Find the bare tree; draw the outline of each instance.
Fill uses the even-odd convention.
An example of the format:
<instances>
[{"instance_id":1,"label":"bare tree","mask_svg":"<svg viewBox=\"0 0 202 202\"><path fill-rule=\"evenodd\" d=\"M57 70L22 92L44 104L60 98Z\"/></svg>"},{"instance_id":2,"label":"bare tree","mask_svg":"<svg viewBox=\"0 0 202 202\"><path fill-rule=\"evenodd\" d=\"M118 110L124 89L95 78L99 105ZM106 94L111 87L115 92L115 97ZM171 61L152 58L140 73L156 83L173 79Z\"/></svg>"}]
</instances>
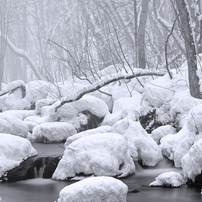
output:
<instances>
[{"instance_id":1,"label":"bare tree","mask_svg":"<svg viewBox=\"0 0 202 202\"><path fill-rule=\"evenodd\" d=\"M186 51L186 55L188 66L189 85L191 97L192 96L196 98L202 98L202 95L200 91L199 78L197 74L197 62L195 45L194 41L193 32L191 26L191 22L190 15L188 7L186 0L176 0L176 4L179 12L180 20L180 25L183 38L184 38Z\"/></svg>"}]
</instances>

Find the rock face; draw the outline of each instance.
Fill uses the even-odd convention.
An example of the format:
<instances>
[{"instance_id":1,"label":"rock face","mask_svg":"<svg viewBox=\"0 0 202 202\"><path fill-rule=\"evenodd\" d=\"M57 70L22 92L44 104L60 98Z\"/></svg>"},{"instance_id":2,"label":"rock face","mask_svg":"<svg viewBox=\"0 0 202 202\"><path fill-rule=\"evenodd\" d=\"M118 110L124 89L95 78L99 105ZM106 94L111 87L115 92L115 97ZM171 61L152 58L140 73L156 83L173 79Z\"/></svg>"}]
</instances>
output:
<instances>
[{"instance_id":1,"label":"rock face","mask_svg":"<svg viewBox=\"0 0 202 202\"><path fill-rule=\"evenodd\" d=\"M61 158L60 156L55 156L57 157L52 156L54 157L31 157L24 161L17 167L11 170L6 172L1 178L2 181L12 182L35 178L39 177L46 178L51 178Z\"/></svg>"}]
</instances>

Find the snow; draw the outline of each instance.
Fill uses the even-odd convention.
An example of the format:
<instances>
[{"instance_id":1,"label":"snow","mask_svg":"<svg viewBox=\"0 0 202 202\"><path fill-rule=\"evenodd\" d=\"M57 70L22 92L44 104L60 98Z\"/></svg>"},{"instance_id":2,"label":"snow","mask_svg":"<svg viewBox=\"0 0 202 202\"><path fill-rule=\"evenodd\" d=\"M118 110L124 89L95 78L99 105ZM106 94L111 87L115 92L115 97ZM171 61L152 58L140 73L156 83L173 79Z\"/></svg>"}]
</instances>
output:
<instances>
[{"instance_id":1,"label":"snow","mask_svg":"<svg viewBox=\"0 0 202 202\"><path fill-rule=\"evenodd\" d=\"M172 171L171 171L169 172L168 172L161 174L157 177L156 177L154 182L150 183L150 187L156 186L169 187L179 187L183 185L185 183L183 178L182 175L176 172Z\"/></svg>"},{"instance_id":2,"label":"snow","mask_svg":"<svg viewBox=\"0 0 202 202\"><path fill-rule=\"evenodd\" d=\"M113 126L115 123L124 118L128 115L127 110L121 110L121 111L111 114L107 114L104 118L103 122L102 120L102 125L106 125Z\"/></svg>"},{"instance_id":3,"label":"snow","mask_svg":"<svg viewBox=\"0 0 202 202\"><path fill-rule=\"evenodd\" d=\"M23 120L29 116L33 116L35 115L35 111L33 110L9 110L4 112L3 111L2 115L11 115L21 120Z\"/></svg>"},{"instance_id":4,"label":"snow","mask_svg":"<svg viewBox=\"0 0 202 202\"><path fill-rule=\"evenodd\" d=\"M188 90L187 90L185 91L184 91L175 95L170 103L171 107L170 112L170 114L173 120L176 124L178 128L182 128L186 121L187 116L189 111L190 110L194 107L198 105L202 104L202 100L197 99L190 96L190 94Z\"/></svg>"},{"instance_id":5,"label":"snow","mask_svg":"<svg viewBox=\"0 0 202 202\"><path fill-rule=\"evenodd\" d=\"M37 101L37 100L46 99L49 93L54 92L55 88L54 85L46 81L38 80L34 81L32 81L27 84L26 85L26 90L27 92L26 97L28 101L33 103Z\"/></svg>"},{"instance_id":6,"label":"snow","mask_svg":"<svg viewBox=\"0 0 202 202\"><path fill-rule=\"evenodd\" d=\"M153 139L147 133L142 127L139 122L135 122L126 118L124 119L119 121L112 127L112 131L123 135L123 137L127 140L130 153L130 154L133 158L133 160L141 160L143 165L152 166L156 165L161 159L162 161L161 149Z\"/></svg>"},{"instance_id":7,"label":"snow","mask_svg":"<svg viewBox=\"0 0 202 202\"><path fill-rule=\"evenodd\" d=\"M190 148L195 142L201 138L202 138L202 126L201 122L202 116L202 105L198 105L190 110L187 116L186 121L183 127L177 134L173 135L168 135L164 137L161 139L161 143L162 153L168 157L169 159L174 160L175 166L177 167L181 167L181 163L182 159L187 152L188 152Z\"/></svg>"},{"instance_id":8,"label":"snow","mask_svg":"<svg viewBox=\"0 0 202 202\"><path fill-rule=\"evenodd\" d=\"M33 156L37 155L37 151L34 149L29 141L23 138L15 136L10 134L0 133L0 176L1 176L7 171L17 166L24 160L31 156Z\"/></svg>"},{"instance_id":9,"label":"snow","mask_svg":"<svg viewBox=\"0 0 202 202\"><path fill-rule=\"evenodd\" d=\"M48 118L46 117L35 116L37 115L33 116L29 116L24 119L24 121L28 122L26 121L33 122L39 124L43 123L48 122Z\"/></svg>"},{"instance_id":10,"label":"snow","mask_svg":"<svg viewBox=\"0 0 202 202\"><path fill-rule=\"evenodd\" d=\"M25 98L27 97L22 98L22 90L19 88L17 89L13 92L10 94L8 94L4 102L3 108L2 109L3 111L10 110L21 110L28 109L30 106L30 102Z\"/></svg>"},{"instance_id":11,"label":"snow","mask_svg":"<svg viewBox=\"0 0 202 202\"><path fill-rule=\"evenodd\" d=\"M105 177L101 176L103 177L94 177L82 180L71 185L67 186L61 190L59 194L59 198L57 202L76 202L74 201L83 202L104 202L102 201L109 202L126 202L126 198L128 190L128 187L121 181L117 179L115 179L111 177Z\"/></svg>"},{"instance_id":12,"label":"snow","mask_svg":"<svg viewBox=\"0 0 202 202\"><path fill-rule=\"evenodd\" d=\"M160 143L160 139L165 136L169 134L175 134L176 132L175 128L174 128L170 125L167 125L159 127L158 128L152 131L151 135L154 140L158 143Z\"/></svg>"},{"instance_id":13,"label":"snow","mask_svg":"<svg viewBox=\"0 0 202 202\"><path fill-rule=\"evenodd\" d=\"M78 139L66 147L64 154L57 167L52 177L53 179L58 180L63 180L74 177L78 174L82 173L85 175L106 176L110 176L125 177L135 172L135 166L129 152L127 143L125 139L122 135L114 133L104 133L102 134L97 134L84 137Z\"/></svg>"},{"instance_id":14,"label":"snow","mask_svg":"<svg viewBox=\"0 0 202 202\"><path fill-rule=\"evenodd\" d=\"M111 127L109 126L100 126L100 127L93 129L91 129L78 133L67 138L65 145L66 146L67 146L76 140L82 137L85 137L91 135L103 133L111 132Z\"/></svg>"},{"instance_id":15,"label":"snow","mask_svg":"<svg viewBox=\"0 0 202 202\"><path fill-rule=\"evenodd\" d=\"M200 139L192 145L188 152L182 159L182 165L183 173L185 177L185 178L192 179L194 181L196 176L200 174L201 174L202 166L202 138Z\"/></svg>"},{"instance_id":16,"label":"snow","mask_svg":"<svg viewBox=\"0 0 202 202\"><path fill-rule=\"evenodd\" d=\"M125 97L117 99L114 103L113 110L112 112L115 113L122 111L126 111L128 115L129 118L136 120L139 118L139 112L140 108L141 100L142 97L140 93L136 92L137 93L132 96L134 97L128 97L130 98Z\"/></svg>"},{"instance_id":17,"label":"snow","mask_svg":"<svg viewBox=\"0 0 202 202\"><path fill-rule=\"evenodd\" d=\"M46 143L47 142L61 142L67 139L68 137L73 135L76 134L76 131L73 125L69 123L63 122L55 122L51 123L44 123L40 124L33 128L33 132L31 138L32 136L32 141L42 142Z\"/></svg>"},{"instance_id":18,"label":"snow","mask_svg":"<svg viewBox=\"0 0 202 202\"><path fill-rule=\"evenodd\" d=\"M0 133L7 133L12 134L17 136L26 137L28 134L29 130L26 124L21 120L11 115L8 115L0 114Z\"/></svg>"},{"instance_id":19,"label":"snow","mask_svg":"<svg viewBox=\"0 0 202 202\"><path fill-rule=\"evenodd\" d=\"M84 95L80 100L64 104L63 106L57 109L57 112L55 112L55 107L57 107L60 102L57 102L52 105L49 110L51 120L56 120L60 119L60 121L70 121L80 113L84 111L88 111L92 113L94 115L100 118L101 118L108 114L109 113L108 108L108 107L105 102L100 99L90 95Z\"/></svg>"}]
</instances>

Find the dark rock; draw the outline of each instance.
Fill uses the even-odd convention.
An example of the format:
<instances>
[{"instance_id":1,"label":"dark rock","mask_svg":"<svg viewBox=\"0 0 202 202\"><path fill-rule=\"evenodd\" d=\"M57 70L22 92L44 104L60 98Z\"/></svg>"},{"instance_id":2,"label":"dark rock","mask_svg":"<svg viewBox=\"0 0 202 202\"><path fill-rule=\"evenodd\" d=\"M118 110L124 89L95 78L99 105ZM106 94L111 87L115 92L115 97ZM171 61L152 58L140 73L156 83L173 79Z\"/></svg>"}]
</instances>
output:
<instances>
[{"instance_id":1,"label":"dark rock","mask_svg":"<svg viewBox=\"0 0 202 202\"><path fill-rule=\"evenodd\" d=\"M61 158L61 156L56 156L58 157L31 157L22 162L18 167L14 168L11 170L6 172L0 179L0 180L10 182L20 181L22 180L31 179L39 177L47 178L51 178L57 166L59 161Z\"/></svg>"},{"instance_id":2,"label":"dark rock","mask_svg":"<svg viewBox=\"0 0 202 202\"><path fill-rule=\"evenodd\" d=\"M157 128L161 126L166 125L158 121L157 120L156 109L152 109L154 110L150 111L145 115L140 116L139 119L140 122L142 126L147 132L147 133L151 134L152 131Z\"/></svg>"},{"instance_id":3,"label":"dark rock","mask_svg":"<svg viewBox=\"0 0 202 202\"><path fill-rule=\"evenodd\" d=\"M60 156L58 157L47 157L45 160L45 166L46 164L43 174L43 178L52 178L52 176L61 158Z\"/></svg>"},{"instance_id":4,"label":"dark rock","mask_svg":"<svg viewBox=\"0 0 202 202\"><path fill-rule=\"evenodd\" d=\"M85 125L81 125L80 130L79 128L78 132L84 131L90 129L97 128L103 120L104 118L105 117L100 118L94 115L90 112L86 110L81 112L81 113L85 115L86 117L87 115L88 123Z\"/></svg>"}]
</instances>

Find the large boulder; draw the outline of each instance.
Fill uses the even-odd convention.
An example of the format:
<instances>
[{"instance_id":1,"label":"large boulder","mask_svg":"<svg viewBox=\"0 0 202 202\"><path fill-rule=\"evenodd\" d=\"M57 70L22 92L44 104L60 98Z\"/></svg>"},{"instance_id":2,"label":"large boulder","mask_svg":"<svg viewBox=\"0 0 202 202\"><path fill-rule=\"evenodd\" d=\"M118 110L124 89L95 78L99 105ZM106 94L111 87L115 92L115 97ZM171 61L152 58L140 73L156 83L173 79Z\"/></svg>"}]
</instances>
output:
<instances>
[{"instance_id":1,"label":"large boulder","mask_svg":"<svg viewBox=\"0 0 202 202\"><path fill-rule=\"evenodd\" d=\"M160 148L150 135L146 132L140 124L139 122L135 122L127 119L127 118L124 119L119 121L112 127L112 131L123 135L123 137L127 140L130 153L130 154L133 158L134 161L137 160L141 161L142 164L148 166L154 166L161 160L162 160L161 150Z\"/></svg>"},{"instance_id":2,"label":"large boulder","mask_svg":"<svg viewBox=\"0 0 202 202\"><path fill-rule=\"evenodd\" d=\"M71 185L67 186L60 191L59 196L58 202L77 202L75 201L84 202L104 202L102 201L109 202L126 202L126 198L128 190L128 187L121 181L117 179L115 179L111 177L94 177L92 178L85 179L83 180L75 183Z\"/></svg>"},{"instance_id":3,"label":"large boulder","mask_svg":"<svg viewBox=\"0 0 202 202\"><path fill-rule=\"evenodd\" d=\"M14 168L20 165L21 162L29 157L37 155L37 151L33 148L29 140L16 136L10 134L0 133L0 176L2 176L5 172Z\"/></svg>"},{"instance_id":4,"label":"large boulder","mask_svg":"<svg viewBox=\"0 0 202 202\"><path fill-rule=\"evenodd\" d=\"M128 149L128 145L125 139L122 135L114 133L105 133L101 134L97 134L84 137L78 139L67 146L63 156L59 163L57 168L53 175L53 179L60 180L65 180L69 178L72 178L79 174L101 176L111 176L124 177L135 172L135 166L131 157Z\"/></svg>"},{"instance_id":5,"label":"large boulder","mask_svg":"<svg viewBox=\"0 0 202 202\"><path fill-rule=\"evenodd\" d=\"M0 133L6 133L16 135L16 136L27 137L29 130L29 129L25 123L21 120L15 117L15 116L4 114L0 114Z\"/></svg>"},{"instance_id":6,"label":"large boulder","mask_svg":"<svg viewBox=\"0 0 202 202\"><path fill-rule=\"evenodd\" d=\"M69 137L77 133L76 129L75 128L72 124L65 122L52 122L47 123L43 123L38 125L33 128L33 132L31 137L33 142L45 142L43 143L52 142L60 142L64 141Z\"/></svg>"}]
</instances>

